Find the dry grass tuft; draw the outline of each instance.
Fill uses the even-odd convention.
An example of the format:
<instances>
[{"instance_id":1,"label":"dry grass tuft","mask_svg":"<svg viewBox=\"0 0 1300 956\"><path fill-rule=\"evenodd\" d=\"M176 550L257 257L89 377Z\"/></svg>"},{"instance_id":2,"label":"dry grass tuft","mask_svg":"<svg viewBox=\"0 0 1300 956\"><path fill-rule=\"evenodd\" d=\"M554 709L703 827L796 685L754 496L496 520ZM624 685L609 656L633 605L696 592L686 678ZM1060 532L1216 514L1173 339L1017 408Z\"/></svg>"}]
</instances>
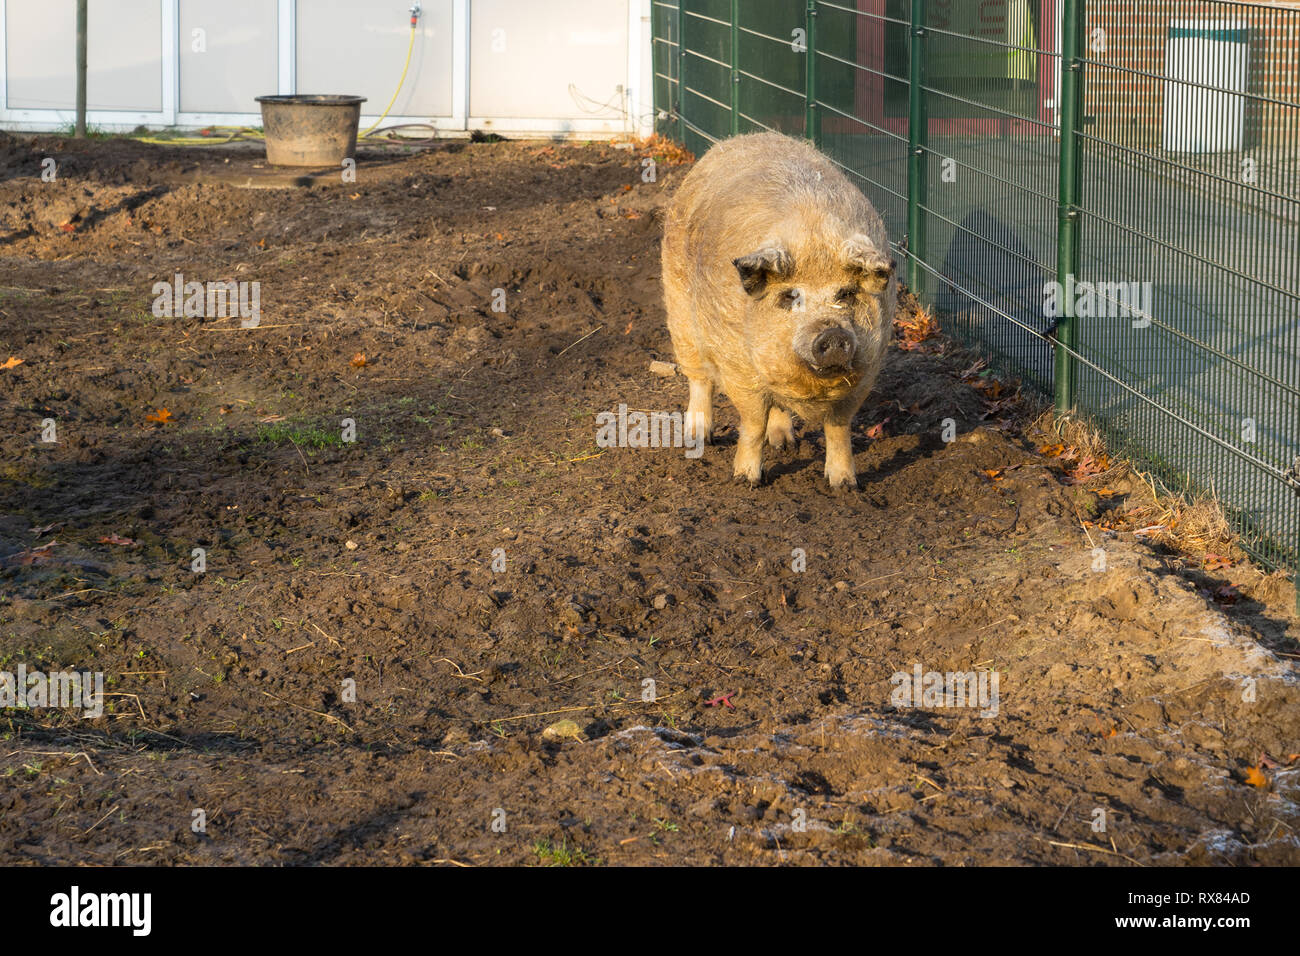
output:
<instances>
[{"instance_id":1,"label":"dry grass tuft","mask_svg":"<svg viewBox=\"0 0 1300 956\"><path fill-rule=\"evenodd\" d=\"M1253 564L1234 535L1220 499L1212 492L1192 495L1169 488L1157 477L1127 459L1110 454L1105 436L1088 421L1072 416L1058 416L1050 406L1043 407L1025 432L1042 455L1059 460L1067 474L1065 479L1085 492L1084 503L1096 503L1088 519L1080 517L1086 528L1135 538L1174 551L1189 570L1202 572L1213 580L1231 582L1212 591L1215 599L1230 604L1238 593L1271 606L1290 605L1294 600L1294 585L1285 572L1267 572Z\"/></svg>"}]
</instances>

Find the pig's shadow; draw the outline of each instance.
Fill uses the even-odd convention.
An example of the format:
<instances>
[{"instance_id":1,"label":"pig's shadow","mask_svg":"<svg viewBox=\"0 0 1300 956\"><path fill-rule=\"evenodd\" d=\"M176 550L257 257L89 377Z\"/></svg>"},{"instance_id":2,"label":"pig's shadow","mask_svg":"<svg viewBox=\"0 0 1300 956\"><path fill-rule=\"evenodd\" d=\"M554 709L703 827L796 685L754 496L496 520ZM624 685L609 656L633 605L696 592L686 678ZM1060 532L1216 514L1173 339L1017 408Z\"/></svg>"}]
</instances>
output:
<instances>
[{"instance_id":1,"label":"pig's shadow","mask_svg":"<svg viewBox=\"0 0 1300 956\"><path fill-rule=\"evenodd\" d=\"M909 448L898 448L886 459L869 465L863 470L859 471L859 483L864 486L866 482L886 478L904 470L916 462L930 457L945 446L941 442L931 439L926 439ZM863 449L856 447L857 436L855 434L855 460Z\"/></svg>"},{"instance_id":2,"label":"pig's shadow","mask_svg":"<svg viewBox=\"0 0 1300 956\"><path fill-rule=\"evenodd\" d=\"M793 450L787 448L778 452L764 444L764 474L766 483L783 476L799 474L810 468L814 469L819 477L824 467L825 455L824 439L820 429L798 424L796 428L796 444ZM915 462L928 457L944 446L940 442L925 439L913 447L896 449L888 458L862 467L861 456L870 446L870 440L855 431L853 438L854 460L859 464L859 487L865 487L867 482L881 479L902 471ZM734 426L720 425L715 427L711 445L720 448L734 448L738 439L738 431Z\"/></svg>"}]
</instances>

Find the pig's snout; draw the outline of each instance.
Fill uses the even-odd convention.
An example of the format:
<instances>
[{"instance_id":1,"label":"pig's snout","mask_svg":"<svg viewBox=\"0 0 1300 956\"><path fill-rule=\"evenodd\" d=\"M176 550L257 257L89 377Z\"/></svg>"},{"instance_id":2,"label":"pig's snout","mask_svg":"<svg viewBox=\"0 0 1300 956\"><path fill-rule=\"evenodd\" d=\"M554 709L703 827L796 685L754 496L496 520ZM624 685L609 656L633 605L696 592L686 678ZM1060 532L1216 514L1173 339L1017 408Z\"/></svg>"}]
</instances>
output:
<instances>
[{"instance_id":1,"label":"pig's snout","mask_svg":"<svg viewBox=\"0 0 1300 956\"><path fill-rule=\"evenodd\" d=\"M855 349L855 341L853 335L847 330L837 326L825 329L814 338L809 348L812 364L818 368L842 368L849 365L853 357Z\"/></svg>"}]
</instances>

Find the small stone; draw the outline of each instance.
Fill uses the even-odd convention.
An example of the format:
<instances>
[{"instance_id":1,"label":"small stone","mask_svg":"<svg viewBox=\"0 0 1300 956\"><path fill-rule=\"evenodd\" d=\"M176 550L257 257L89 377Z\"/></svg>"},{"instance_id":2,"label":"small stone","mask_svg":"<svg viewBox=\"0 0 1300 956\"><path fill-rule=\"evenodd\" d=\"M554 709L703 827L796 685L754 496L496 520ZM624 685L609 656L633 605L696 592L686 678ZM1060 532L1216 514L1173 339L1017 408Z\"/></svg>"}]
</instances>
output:
<instances>
[{"instance_id":1,"label":"small stone","mask_svg":"<svg viewBox=\"0 0 1300 956\"><path fill-rule=\"evenodd\" d=\"M351 550L355 550L359 547L355 541L349 539L345 543L346 549Z\"/></svg>"}]
</instances>

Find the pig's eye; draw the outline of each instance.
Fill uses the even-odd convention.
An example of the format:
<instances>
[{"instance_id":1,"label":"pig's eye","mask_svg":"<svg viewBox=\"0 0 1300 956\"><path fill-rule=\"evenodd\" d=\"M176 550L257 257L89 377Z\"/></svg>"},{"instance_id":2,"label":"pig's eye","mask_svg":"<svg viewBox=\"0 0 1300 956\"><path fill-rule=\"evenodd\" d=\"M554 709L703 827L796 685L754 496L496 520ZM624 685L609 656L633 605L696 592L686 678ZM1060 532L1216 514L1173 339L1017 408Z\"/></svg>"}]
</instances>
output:
<instances>
[{"instance_id":1,"label":"pig's eye","mask_svg":"<svg viewBox=\"0 0 1300 956\"><path fill-rule=\"evenodd\" d=\"M858 296L858 289L855 287L844 287L837 292L835 301L839 305L844 306L849 304Z\"/></svg>"},{"instance_id":2,"label":"pig's eye","mask_svg":"<svg viewBox=\"0 0 1300 956\"><path fill-rule=\"evenodd\" d=\"M777 306L783 309L790 310L794 310L802 308L804 297L803 292L798 289L786 289L779 294L776 301Z\"/></svg>"}]
</instances>

